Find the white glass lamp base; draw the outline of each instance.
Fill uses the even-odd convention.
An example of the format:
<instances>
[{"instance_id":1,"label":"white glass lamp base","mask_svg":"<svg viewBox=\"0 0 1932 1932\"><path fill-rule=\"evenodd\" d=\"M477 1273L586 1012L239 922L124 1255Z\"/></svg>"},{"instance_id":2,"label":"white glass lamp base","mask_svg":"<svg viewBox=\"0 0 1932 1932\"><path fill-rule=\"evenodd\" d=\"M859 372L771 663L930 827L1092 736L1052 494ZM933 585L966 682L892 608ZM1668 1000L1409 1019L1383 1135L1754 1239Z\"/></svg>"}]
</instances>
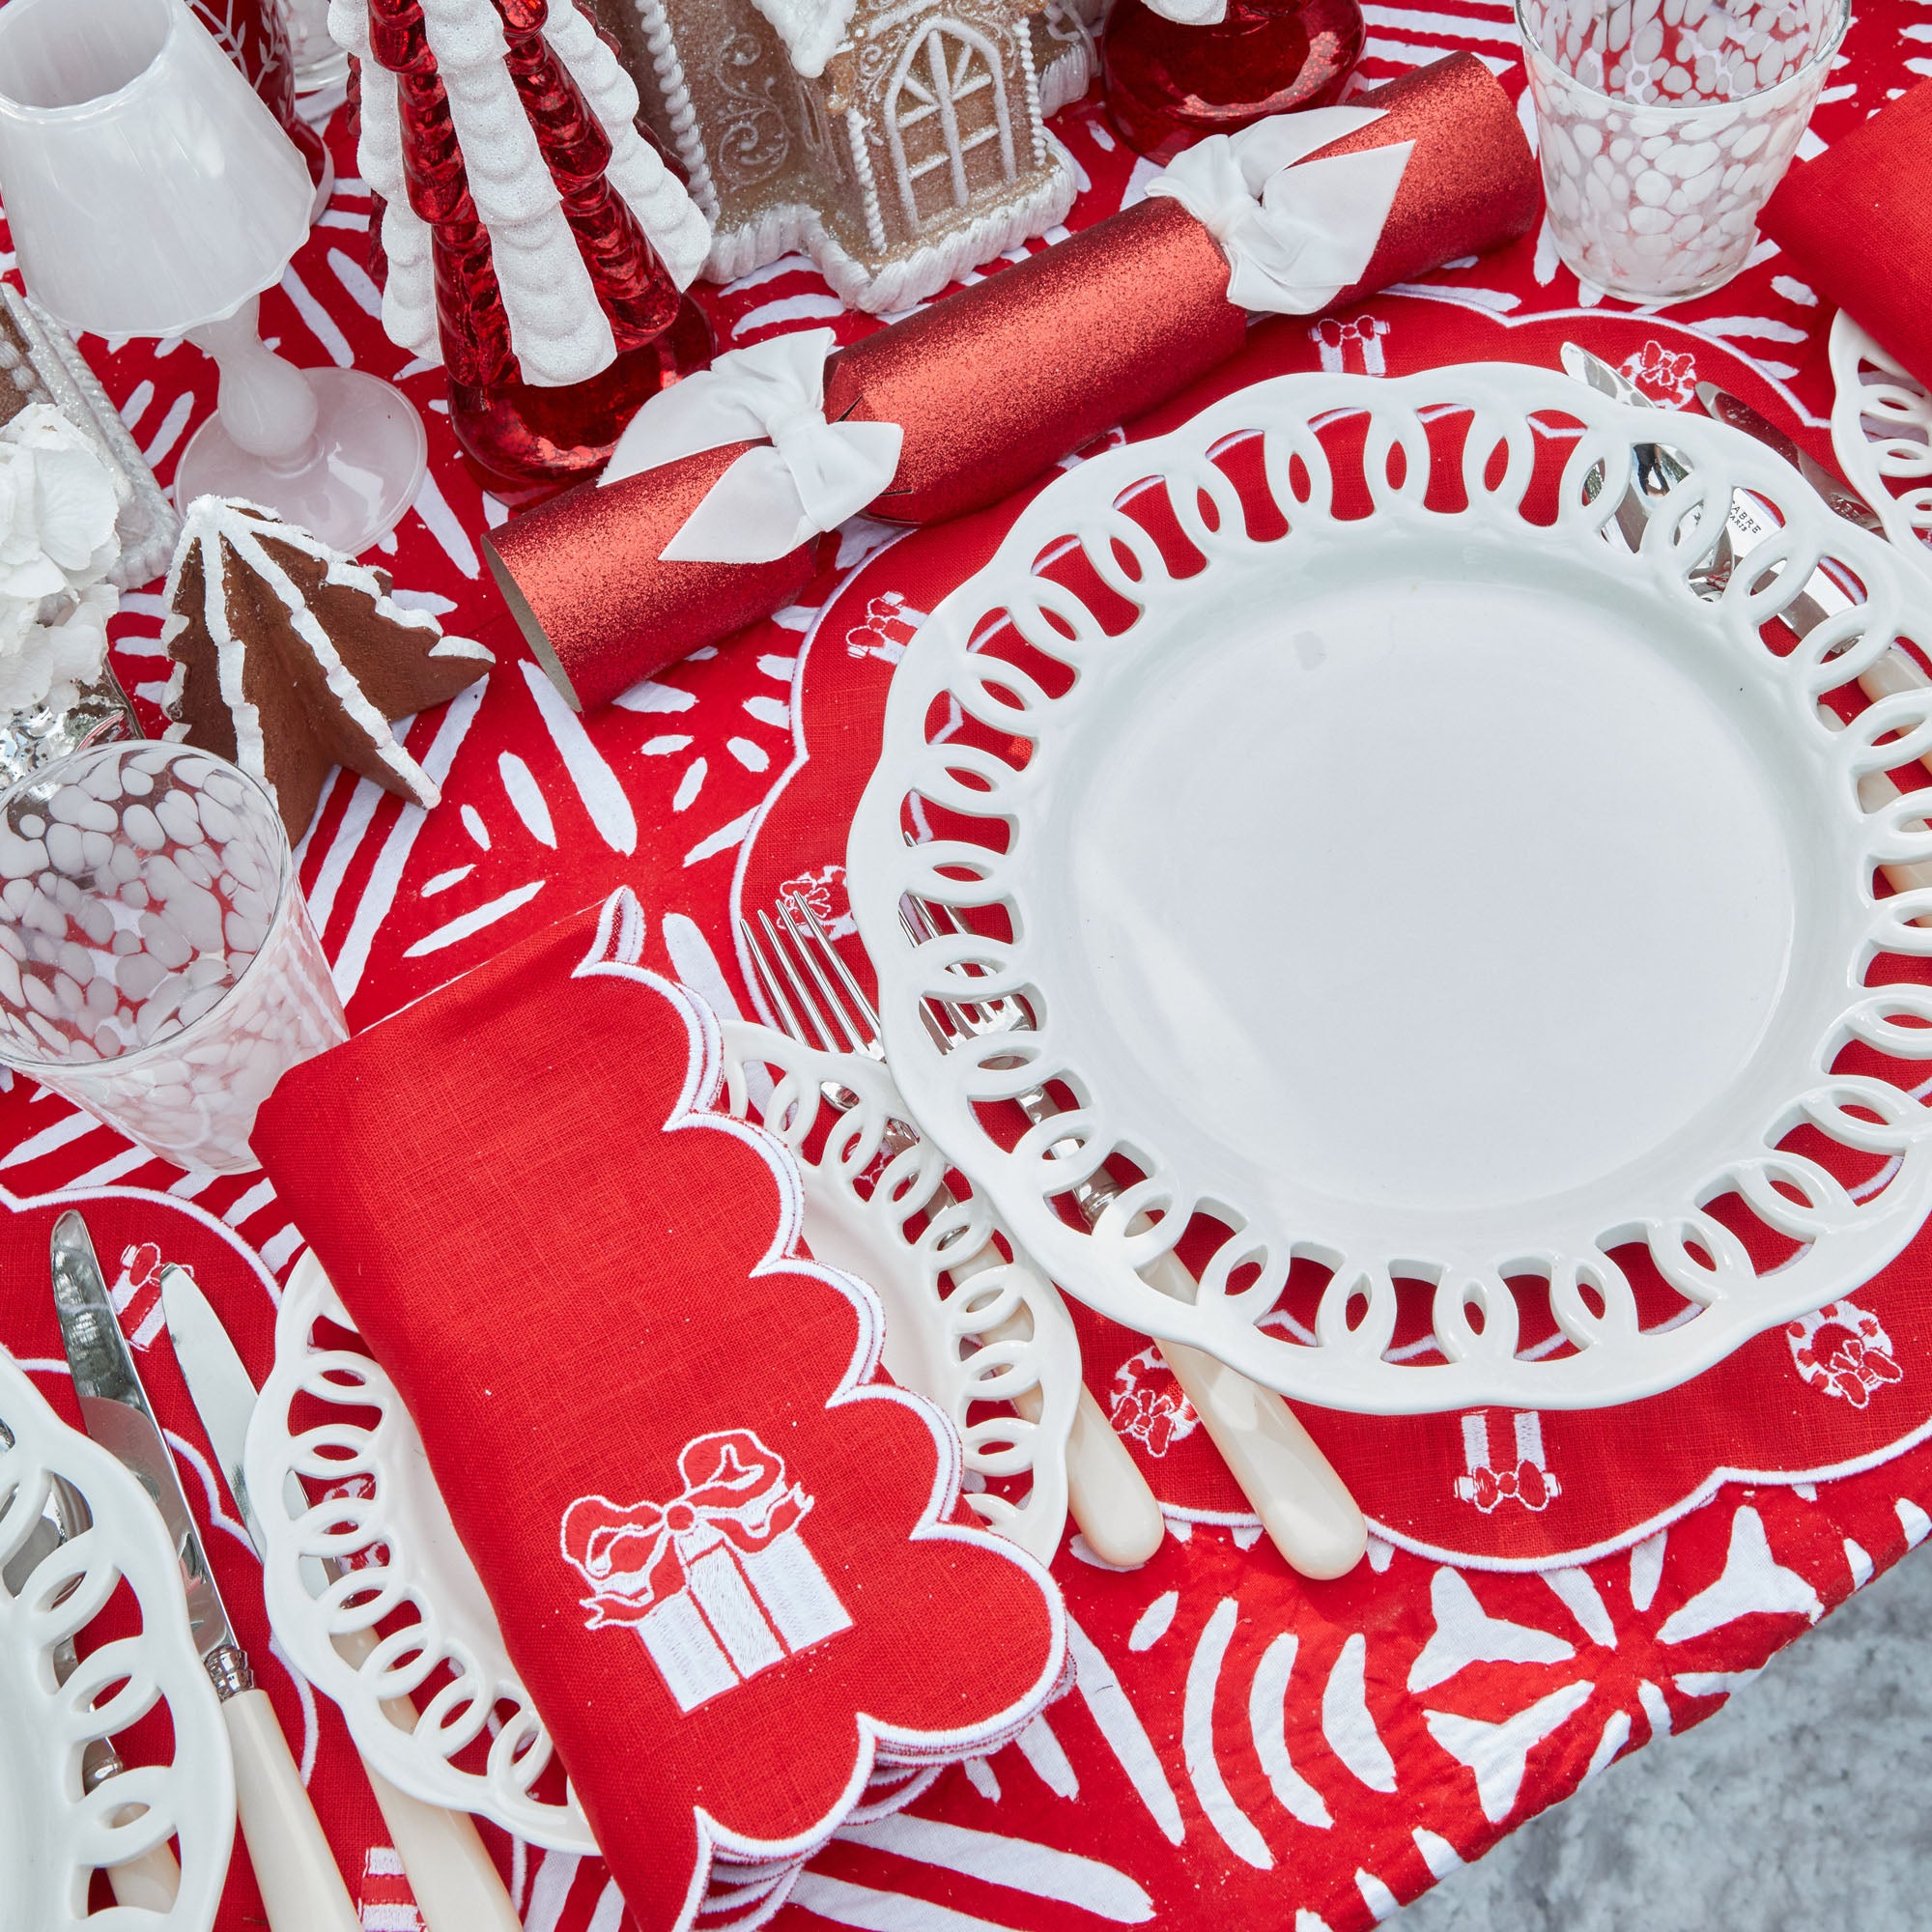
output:
<instances>
[{"instance_id":1,"label":"white glass lamp base","mask_svg":"<svg viewBox=\"0 0 1932 1932\"><path fill-rule=\"evenodd\" d=\"M312 444L294 465L278 464L240 447L215 415L193 437L179 461L173 493L182 509L203 494L241 497L263 505L351 555L358 554L391 530L416 496L427 469L427 437L420 415L395 385L358 371L328 368L299 372L316 398L317 419Z\"/></svg>"}]
</instances>

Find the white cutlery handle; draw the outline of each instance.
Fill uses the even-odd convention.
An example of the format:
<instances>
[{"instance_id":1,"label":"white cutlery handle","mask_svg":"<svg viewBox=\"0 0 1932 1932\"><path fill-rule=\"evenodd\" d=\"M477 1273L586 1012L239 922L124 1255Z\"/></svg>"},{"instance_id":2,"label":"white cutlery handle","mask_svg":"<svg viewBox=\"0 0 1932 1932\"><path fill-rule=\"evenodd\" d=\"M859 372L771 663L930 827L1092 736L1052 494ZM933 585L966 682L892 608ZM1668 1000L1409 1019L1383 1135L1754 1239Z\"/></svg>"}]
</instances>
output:
<instances>
[{"instance_id":1,"label":"white cutlery handle","mask_svg":"<svg viewBox=\"0 0 1932 1932\"><path fill-rule=\"evenodd\" d=\"M1146 1479L1083 1381L1065 1454L1068 1510L1094 1553L1115 1568L1133 1568L1151 1559L1166 1534L1161 1509ZM991 1244L951 1272L955 1285L1005 1262L997 1247ZM1014 1398L1014 1407L1028 1420L1037 1422L1044 1407L1042 1393L1036 1386ZM1017 1313L985 1332L987 1341L1020 1338L1027 1329ZM934 1202L951 1199L942 1189Z\"/></svg>"},{"instance_id":2,"label":"white cutlery handle","mask_svg":"<svg viewBox=\"0 0 1932 1932\"><path fill-rule=\"evenodd\" d=\"M230 1695L221 1706L233 1750L239 1817L271 1932L362 1932L361 1925L265 1691L255 1688Z\"/></svg>"},{"instance_id":3,"label":"white cutlery handle","mask_svg":"<svg viewBox=\"0 0 1932 1932\"><path fill-rule=\"evenodd\" d=\"M521 1924L502 1880L469 1815L427 1804L394 1787L365 1758L364 1769L409 1882L425 1932L521 1932ZM332 1637L335 1650L358 1668L380 1640L375 1630L360 1630ZM406 1697L385 1700L383 1711L400 1729L412 1731L419 1714Z\"/></svg>"},{"instance_id":4,"label":"white cutlery handle","mask_svg":"<svg viewBox=\"0 0 1932 1932\"><path fill-rule=\"evenodd\" d=\"M1138 1465L1083 1381L1065 1449L1068 1509L1094 1554L1115 1568L1135 1568L1149 1560L1157 1551L1166 1532L1160 1507ZM1030 1419L1036 1419L1042 1406L1037 1389L1015 1399L1015 1407Z\"/></svg>"},{"instance_id":5,"label":"white cutlery handle","mask_svg":"<svg viewBox=\"0 0 1932 1932\"><path fill-rule=\"evenodd\" d=\"M181 1867L165 1843L134 1859L110 1868L106 1874L117 1905L165 1915L173 1908L179 1892Z\"/></svg>"},{"instance_id":6,"label":"white cutlery handle","mask_svg":"<svg viewBox=\"0 0 1932 1932\"><path fill-rule=\"evenodd\" d=\"M365 1770L412 1892L425 1932L521 1932L521 1925L503 1883L469 1816L426 1804L397 1789L366 1764Z\"/></svg>"},{"instance_id":7,"label":"white cutlery handle","mask_svg":"<svg viewBox=\"0 0 1932 1932\"><path fill-rule=\"evenodd\" d=\"M1278 1551L1298 1573L1318 1579L1339 1577L1354 1567L1366 1550L1367 1524L1349 1490L1284 1400L1210 1355L1176 1343L1162 1342L1159 1350ZM1170 1254L1146 1271L1151 1284L1191 1301L1198 1288L1178 1258Z\"/></svg>"}]
</instances>

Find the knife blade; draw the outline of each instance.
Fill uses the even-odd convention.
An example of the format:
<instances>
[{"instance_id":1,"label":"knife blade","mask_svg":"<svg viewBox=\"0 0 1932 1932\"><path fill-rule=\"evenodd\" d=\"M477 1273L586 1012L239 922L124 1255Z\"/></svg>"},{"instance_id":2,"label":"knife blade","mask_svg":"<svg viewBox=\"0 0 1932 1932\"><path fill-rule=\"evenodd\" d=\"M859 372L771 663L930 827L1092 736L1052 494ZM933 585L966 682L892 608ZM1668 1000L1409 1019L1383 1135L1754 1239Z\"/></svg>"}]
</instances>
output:
<instances>
[{"instance_id":1,"label":"knife blade","mask_svg":"<svg viewBox=\"0 0 1932 1932\"><path fill-rule=\"evenodd\" d=\"M469 1817L429 1804L399 1790L365 1761L364 1767L427 1932L517 1932L520 1923L499 1874ZM266 1557L267 1546L245 1478L245 1446L259 1394L231 1337L190 1271L177 1264L167 1264L160 1274L163 1312L178 1364L256 1552ZM372 1628L334 1640L348 1662L357 1664L378 1646L378 1634ZM384 1712L403 1730L413 1730L418 1713L407 1697L386 1701ZM291 1470L284 1500L298 1510L307 1508L299 1481ZM340 1565L325 1564L327 1576L340 1575Z\"/></svg>"},{"instance_id":2,"label":"knife blade","mask_svg":"<svg viewBox=\"0 0 1932 1932\"><path fill-rule=\"evenodd\" d=\"M173 1463L114 1313L84 1219L71 1209L56 1222L49 1244L53 1290L62 1337L86 1432L129 1469L156 1505L176 1549L196 1650L220 1690L225 1677L247 1672Z\"/></svg>"},{"instance_id":3,"label":"knife blade","mask_svg":"<svg viewBox=\"0 0 1932 1932\"><path fill-rule=\"evenodd\" d=\"M1850 485L1802 448L1796 441L1747 404L1709 382L1698 382L1695 390L1700 405L1710 416L1760 441L1797 469L1834 514L1868 531L1884 535L1883 522Z\"/></svg>"},{"instance_id":4,"label":"knife blade","mask_svg":"<svg viewBox=\"0 0 1932 1932\"><path fill-rule=\"evenodd\" d=\"M246 1484L244 1458L247 1432L258 1393L232 1341L190 1272L177 1264L167 1264L160 1273L163 1313L180 1369L251 1543L259 1555L265 1553L265 1542Z\"/></svg>"},{"instance_id":5,"label":"knife blade","mask_svg":"<svg viewBox=\"0 0 1932 1932\"><path fill-rule=\"evenodd\" d=\"M246 1654L237 1643L173 1462L114 1314L86 1221L71 1208L57 1220L49 1242L55 1307L87 1434L117 1457L155 1500L176 1548L196 1644L219 1698L234 1760L238 1813L271 1932L361 1932L360 1923L266 1694L256 1686Z\"/></svg>"}]
</instances>

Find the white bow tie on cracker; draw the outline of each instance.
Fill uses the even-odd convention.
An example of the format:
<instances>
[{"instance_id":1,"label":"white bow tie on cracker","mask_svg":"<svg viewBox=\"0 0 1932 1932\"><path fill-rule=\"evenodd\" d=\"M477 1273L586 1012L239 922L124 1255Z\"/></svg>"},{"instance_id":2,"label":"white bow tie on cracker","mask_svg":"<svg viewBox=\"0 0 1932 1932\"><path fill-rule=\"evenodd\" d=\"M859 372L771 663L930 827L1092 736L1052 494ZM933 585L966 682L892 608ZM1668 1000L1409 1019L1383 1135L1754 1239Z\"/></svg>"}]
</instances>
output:
<instances>
[{"instance_id":1,"label":"white bow tie on cracker","mask_svg":"<svg viewBox=\"0 0 1932 1932\"><path fill-rule=\"evenodd\" d=\"M1150 184L1148 193L1176 199L1212 233L1230 260L1229 300L1251 311L1306 314L1324 308L1368 270L1414 143L1405 142L1309 162L1302 157L1381 118L1378 108L1337 106L1271 117L1233 135L1208 136L1184 153Z\"/></svg>"},{"instance_id":2,"label":"white bow tie on cracker","mask_svg":"<svg viewBox=\"0 0 1932 1932\"><path fill-rule=\"evenodd\" d=\"M897 468L903 431L896 423L828 423L823 412L823 367L837 341L832 329L784 335L719 356L708 370L691 376L649 400L625 431L600 479L606 485L696 453L746 440L769 439L732 463L661 553L663 560L748 563L775 561L816 533L836 528L888 488Z\"/></svg>"}]
</instances>

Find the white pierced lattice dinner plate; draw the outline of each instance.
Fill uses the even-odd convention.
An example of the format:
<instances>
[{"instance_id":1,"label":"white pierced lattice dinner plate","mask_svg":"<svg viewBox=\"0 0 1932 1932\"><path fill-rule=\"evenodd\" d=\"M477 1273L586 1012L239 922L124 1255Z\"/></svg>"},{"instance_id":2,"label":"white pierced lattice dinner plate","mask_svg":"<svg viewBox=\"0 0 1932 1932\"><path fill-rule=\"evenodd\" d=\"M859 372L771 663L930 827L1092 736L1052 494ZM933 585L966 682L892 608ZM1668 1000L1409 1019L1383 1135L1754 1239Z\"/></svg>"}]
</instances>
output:
<instances>
[{"instance_id":1,"label":"white pierced lattice dinner plate","mask_svg":"<svg viewBox=\"0 0 1932 1932\"><path fill-rule=\"evenodd\" d=\"M4 1932L58 1932L125 1918L118 1909L97 1922L88 1916L88 1890L96 1870L130 1861L174 1837L178 1842L182 1884L173 1908L138 1917L149 1932L206 1932L214 1920L235 1826L232 1760L216 1697L191 1639L179 1567L165 1527L141 1485L109 1454L61 1421L14 1363L0 1350L0 1572L14 1571L0 1586L0 1925ZM90 1743L123 1733L158 1705L164 1705L174 1740L168 1764L135 1766L83 1793L82 1756ZM80 1638L125 1579L138 1609L139 1631L92 1645L62 1683L56 1660L66 1640ZM15 1560L52 1533L38 1530L55 1481L65 1482L86 1503L93 1526L47 1550L20 1576Z\"/></svg>"},{"instance_id":2,"label":"white pierced lattice dinner plate","mask_svg":"<svg viewBox=\"0 0 1932 1932\"><path fill-rule=\"evenodd\" d=\"M1667 440L1692 466L1631 551L1614 521L1634 444L1659 436L1660 419L1521 365L1464 365L1400 380L1290 376L1229 398L1167 438L1111 452L1059 477L1022 515L993 559L924 623L894 679L881 759L849 841L851 901L877 973L890 1064L913 1111L1052 1278L1130 1327L1197 1345L1291 1396L1375 1412L1605 1405L1675 1385L1768 1325L1837 1296L1895 1256L1932 1205L1932 1117L1911 1094L1932 1050L1932 992L1864 983L1874 956L1932 953L1932 890L1877 900L1874 867L1932 859L1923 792L1868 814L1858 781L1932 745L1932 692L1886 699L1841 730L1819 708L1902 637L1927 638L1922 582L1888 545L1834 519L1785 464L1716 422L1673 416ZM1019 996L1037 1027L940 1046L921 1019L924 999ZM1823 554L1864 586L1866 600L1796 643L1774 621ZM1718 590L1708 580L1733 488L1747 487L1780 526ZM1202 1286L1193 1304L1157 1293L1141 1273L1193 1223ZM1066 1197L1102 1159L1143 1175L1089 1232ZM994 1110L1049 1081L1070 1113L1003 1145ZM903 895L956 907L979 933L909 936ZM1139 517L1164 500L1179 527L1172 569Z\"/></svg>"},{"instance_id":3,"label":"white pierced lattice dinner plate","mask_svg":"<svg viewBox=\"0 0 1932 1932\"><path fill-rule=\"evenodd\" d=\"M1924 548L1932 542L1932 393L1884 351L1844 310L1834 317L1828 345L1834 390L1831 430L1833 448L1844 474L1879 514L1888 536L1921 560L1932 562Z\"/></svg>"}]
</instances>

